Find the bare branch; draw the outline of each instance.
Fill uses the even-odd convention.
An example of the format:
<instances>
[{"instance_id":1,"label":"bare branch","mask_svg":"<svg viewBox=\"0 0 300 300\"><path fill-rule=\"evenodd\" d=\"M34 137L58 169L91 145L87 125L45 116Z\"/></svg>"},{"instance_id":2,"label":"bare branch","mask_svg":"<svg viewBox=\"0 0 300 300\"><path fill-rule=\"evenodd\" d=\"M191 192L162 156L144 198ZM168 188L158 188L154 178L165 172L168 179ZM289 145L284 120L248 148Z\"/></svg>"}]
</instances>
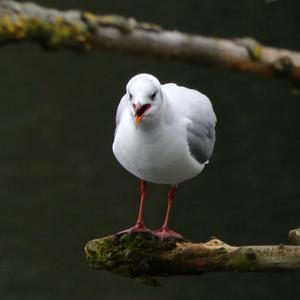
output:
<instances>
[{"instance_id":1,"label":"bare branch","mask_svg":"<svg viewBox=\"0 0 300 300\"><path fill-rule=\"evenodd\" d=\"M114 235L103 238L93 240L88 242L85 248L87 258L92 268L99 269L105 269L117 274L140 279L144 282L150 284L157 284L153 276L201 274L202 272L219 271L261 272L270 271L291 271L300 270L300 246L292 245L242 246L231 246L215 238L205 243L192 243L187 241L165 240L161 240L150 234L125 234L120 236Z\"/></svg>"},{"instance_id":2,"label":"bare branch","mask_svg":"<svg viewBox=\"0 0 300 300\"><path fill-rule=\"evenodd\" d=\"M147 23L138 23L134 19L113 15L105 15L101 16L90 13L73 10L65 12L41 7L32 3L20 3L13 1L1 1L0 6L0 44L6 44L19 41L30 41L38 43L48 48L66 48L76 50L95 48L96 49L109 49L134 54L154 57L164 59L175 59L195 63L217 66L247 72L286 78L300 86L300 53L283 49L279 49L263 46L251 38L235 39L220 39L188 34L175 31L163 30L160 26Z\"/></svg>"}]
</instances>

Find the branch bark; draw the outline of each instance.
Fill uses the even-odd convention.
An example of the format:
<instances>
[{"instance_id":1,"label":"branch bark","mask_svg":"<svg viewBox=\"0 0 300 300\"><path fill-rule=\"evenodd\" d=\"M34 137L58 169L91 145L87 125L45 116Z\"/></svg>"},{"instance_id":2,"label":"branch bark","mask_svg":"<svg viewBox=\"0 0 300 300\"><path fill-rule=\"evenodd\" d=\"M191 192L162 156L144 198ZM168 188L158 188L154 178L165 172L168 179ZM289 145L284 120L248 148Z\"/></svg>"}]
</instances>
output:
<instances>
[{"instance_id":1,"label":"branch bark","mask_svg":"<svg viewBox=\"0 0 300 300\"><path fill-rule=\"evenodd\" d=\"M237 247L229 245L218 239L214 238L205 243L192 243L187 241L171 240L161 240L150 234L143 234L139 233L130 235L126 234L120 236L114 235L89 241L85 247L85 252L91 267L95 269L105 269L116 274L132 277L151 285L158 284L154 277L155 276L200 274L204 272L217 271L260 272L271 271L300 271L300 242L296 239L297 245L290 245L244 246ZM289 242L296 242L293 239ZM297 230L299 235L300 229Z\"/></svg>"},{"instance_id":2,"label":"branch bark","mask_svg":"<svg viewBox=\"0 0 300 300\"><path fill-rule=\"evenodd\" d=\"M13 1L1 1L0 6L0 41L2 45L20 41L31 41L52 49L65 48L74 50L91 49L89 48L114 50L138 55L151 56L163 59L175 59L200 64L212 65L240 71L285 78L300 86L300 53L284 49L266 47L250 38L232 39L221 39L188 34L177 31L163 30L160 26L153 24L136 22L133 18L126 18L114 15L97 15L87 12L73 10L67 11L61 11L45 8L32 3L20 3Z\"/></svg>"},{"instance_id":3,"label":"branch bark","mask_svg":"<svg viewBox=\"0 0 300 300\"><path fill-rule=\"evenodd\" d=\"M290 231L288 235L288 240L289 244L294 245L300 245L300 226L299 228L291 230Z\"/></svg>"}]
</instances>

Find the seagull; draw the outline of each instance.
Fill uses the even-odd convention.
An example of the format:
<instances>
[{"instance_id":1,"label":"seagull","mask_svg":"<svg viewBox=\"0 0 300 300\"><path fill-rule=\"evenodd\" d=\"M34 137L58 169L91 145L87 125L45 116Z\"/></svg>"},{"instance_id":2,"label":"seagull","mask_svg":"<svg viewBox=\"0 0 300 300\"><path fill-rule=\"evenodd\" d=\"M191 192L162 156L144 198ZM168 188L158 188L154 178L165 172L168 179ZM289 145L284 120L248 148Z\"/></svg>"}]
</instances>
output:
<instances>
[{"instance_id":1,"label":"seagull","mask_svg":"<svg viewBox=\"0 0 300 300\"><path fill-rule=\"evenodd\" d=\"M161 84L157 78L149 74L138 74L129 80L126 87L126 91L117 108L115 134L113 144L113 152L118 162L128 171L140 179L140 207L136 225L120 233L150 232L162 239L170 238L183 239L182 235L173 230L169 229L169 220L177 185L182 182L194 177L203 171L204 166L208 163L214 149L216 117L211 103L208 97L196 90L187 88L173 83ZM164 222L160 229L152 231L145 226L143 220L145 201L148 192L147 182L162 184L169 184L170 188L167 199L167 210Z\"/></svg>"}]
</instances>

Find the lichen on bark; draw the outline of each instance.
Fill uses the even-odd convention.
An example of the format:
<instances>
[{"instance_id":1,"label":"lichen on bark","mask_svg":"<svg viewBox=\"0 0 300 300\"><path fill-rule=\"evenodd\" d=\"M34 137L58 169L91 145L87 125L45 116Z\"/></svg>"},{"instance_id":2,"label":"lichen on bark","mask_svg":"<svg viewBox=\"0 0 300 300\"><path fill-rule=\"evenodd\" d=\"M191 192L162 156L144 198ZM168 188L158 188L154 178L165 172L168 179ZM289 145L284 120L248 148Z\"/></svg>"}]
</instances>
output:
<instances>
[{"instance_id":1,"label":"lichen on bark","mask_svg":"<svg viewBox=\"0 0 300 300\"><path fill-rule=\"evenodd\" d=\"M66 11L61 11L54 9L46 9L33 3L21 3L13 1L4 1L0 3L0 43L16 42L24 40L37 41L47 49L69 48L76 51L89 50L92 46L92 37L95 31L103 27L111 27L116 28L125 34L132 30L138 28L147 31L157 32L162 29L157 25L148 23L138 23L132 18L126 18L122 16L114 15L96 15L87 11L78 11L74 10Z\"/></svg>"},{"instance_id":2,"label":"lichen on bark","mask_svg":"<svg viewBox=\"0 0 300 300\"><path fill-rule=\"evenodd\" d=\"M92 240L86 244L85 251L91 268L98 269L105 269L116 274L131 277L149 285L156 285L159 283L151 277L151 274L153 269L151 265L154 254L155 255L161 251L168 251L174 249L176 245L176 240L165 240L163 241L150 234L144 233L135 233L133 234L112 235L104 238Z\"/></svg>"},{"instance_id":3,"label":"lichen on bark","mask_svg":"<svg viewBox=\"0 0 300 300\"><path fill-rule=\"evenodd\" d=\"M70 47L78 50L81 49L87 48L89 44L88 42L90 35L89 31L86 28L84 23L80 21L79 14L73 13L73 15L69 14L69 18L67 18L54 10L53 10L47 15L39 16L38 11L34 14L34 9L38 10L38 7L32 5L31 9L33 10L31 15L27 15L18 13L17 12L8 14L3 13L0 19L0 42L28 40L33 40L38 39L42 45L48 48L55 48Z\"/></svg>"}]
</instances>

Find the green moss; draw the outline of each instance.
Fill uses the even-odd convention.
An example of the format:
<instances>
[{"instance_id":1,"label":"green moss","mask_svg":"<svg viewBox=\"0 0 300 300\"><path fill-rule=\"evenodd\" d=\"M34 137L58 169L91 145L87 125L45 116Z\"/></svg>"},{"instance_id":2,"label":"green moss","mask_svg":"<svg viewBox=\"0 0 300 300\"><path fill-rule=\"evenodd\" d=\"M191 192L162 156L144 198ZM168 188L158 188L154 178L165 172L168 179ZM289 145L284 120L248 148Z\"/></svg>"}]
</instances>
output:
<instances>
[{"instance_id":1,"label":"green moss","mask_svg":"<svg viewBox=\"0 0 300 300\"><path fill-rule=\"evenodd\" d=\"M228 266L234 270L236 270L243 271L243 270L247 271L252 270L253 272L256 268L257 258L255 252L250 248L246 249L248 250L238 250L238 251L230 260Z\"/></svg>"},{"instance_id":2,"label":"green moss","mask_svg":"<svg viewBox=\"0 0 300 300\"><path fill-rule=\"evenodd\" d=\"M262 55L262 46L259 44L257 42L252 50L252 54L254 59L256 60L260 60Z\"/></svg>"},{"instance_id":3,"label":"green moss","mask_svg":"<svg viewBox=\"0 0 300 300\"><path fill-rule=\"evenodd\" d=\"M18 10L13 6L7 10L6 14L3 14L0 19L0 42L2 43L14 41L33 40L40 42L45 47L49 49L66 48L71 48L77 50L83 50L90 49L92 36L97 28L108 26L114 27L125 34L129 33L135 28L139 28L150 31L158 31L162 29L158 26L153 24L143 23L138 23L132 18L126 18L116 15L105 15L99 16L88 12L84 12L75 14L71 12L63 13L52 10L45 13L39 6L32 4L24 5L25 9L23 11L23 5L17 4Z\"/></svg>"},{"instance_id":4,"label":"green moss","mask_svg":"<svg viewBox=\"0 0 300 300\"><path fill-rule=\"evenodd\" d=\"M170 250L175 247L175 240L166 240L162 241L150 234L139 233L137 234L124 234L119 236L115 235L103 238L93 240L87 243L85 249L86 255L91 267L97 269L105 269L116 274L133 277L139 279L139 281L150 285L154 285L158 284L155 280L147 275L151 269L150 265L153 257L157 251Z\"/></svg>"},{"instance_id":5,"label":"green moss","mask_svg":"<svg viewBox=\"0 0 300 300\"><path fill-rule=\"evenodd\" d=\"M0 41L4 42L6 40L13 40L17 41L25 39L39 39L43 45L52 48L64 47L87 48L90 33L82 22L67 22L61 17L57 16L51 21L46 21L32 17L30 18L20 15L4 15L0 20Z\"/></svg>"}]
</instances>

